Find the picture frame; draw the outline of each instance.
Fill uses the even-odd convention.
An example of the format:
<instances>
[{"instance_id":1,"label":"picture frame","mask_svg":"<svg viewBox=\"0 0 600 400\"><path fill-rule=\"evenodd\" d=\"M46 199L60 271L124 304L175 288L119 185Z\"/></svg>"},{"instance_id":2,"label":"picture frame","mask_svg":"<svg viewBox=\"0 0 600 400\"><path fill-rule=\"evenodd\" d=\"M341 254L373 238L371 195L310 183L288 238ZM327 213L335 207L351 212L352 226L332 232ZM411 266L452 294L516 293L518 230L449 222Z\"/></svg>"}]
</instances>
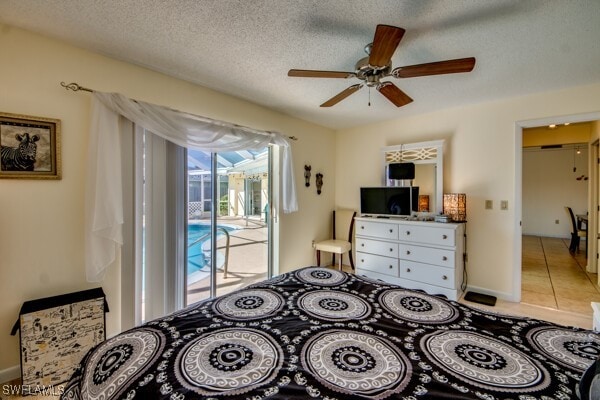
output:
<instances>
[{"instance_id":1,"label":"picture frame","mask_svg":"<svg viewBox=\"0 0 600 400\"><path fill-rule=\"evenodd\" d=\"M0 178L19 179L61 179L61 121L58 119L0 112Z\"/></svg>"}]
</instances>

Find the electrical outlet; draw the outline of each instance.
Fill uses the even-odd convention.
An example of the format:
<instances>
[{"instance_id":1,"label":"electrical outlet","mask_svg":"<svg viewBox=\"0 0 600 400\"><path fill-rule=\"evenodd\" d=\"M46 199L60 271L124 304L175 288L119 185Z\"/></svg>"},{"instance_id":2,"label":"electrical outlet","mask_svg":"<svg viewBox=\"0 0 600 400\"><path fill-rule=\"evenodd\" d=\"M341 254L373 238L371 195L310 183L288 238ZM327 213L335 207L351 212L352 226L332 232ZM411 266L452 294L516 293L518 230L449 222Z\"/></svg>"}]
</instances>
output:
<instances>
[{"instance_id":1,"label":"electrical outlet","mask_svg":"<svg viewBox=\"0 0 600 400\"><path fill-rule=\"evenodd\" d=\"M555 221L555 224L559 224L559 220L557 218Z\"/></svg>"},{"instance_id":2,"label":"electrical outlet","mask_svg":"<svg viewBox=\"0 0 600 400\"><path fill-rule=\"evenodd\" d=\"M500 209L503 210L508 210L508 201L506 200L501 200L500 203Z\"/></svg>"},{"instance_id":3,"label":"electrical outlet","mask_svg":"<svg viewBox=\"0 0 600 400\"><path fill-rule=\"evenodd\" d=\"M493 209L493 200L485 200L485 209L489 209L487 210Z\"/></svg>"}]
</instances>

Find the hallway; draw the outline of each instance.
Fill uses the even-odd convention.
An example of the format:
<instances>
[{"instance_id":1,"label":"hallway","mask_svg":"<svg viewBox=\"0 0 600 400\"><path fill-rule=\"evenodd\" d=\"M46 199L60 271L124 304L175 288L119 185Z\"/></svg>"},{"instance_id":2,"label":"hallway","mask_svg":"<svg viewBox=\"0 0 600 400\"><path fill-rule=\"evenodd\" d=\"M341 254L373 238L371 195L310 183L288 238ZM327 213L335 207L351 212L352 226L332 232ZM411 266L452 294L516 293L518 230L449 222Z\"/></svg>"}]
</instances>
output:
<instances>
[{"instance_id":1,"label":"hallway","mask_svg":"<svg viewBox=\"0 0 600 400\"><path fill-rule=\"evenodd\" d=\"M599 275L586 272L585 243L582 243L580 252L571 256L568 247L570 242L566 239L531 236L522 236L522 295L521 302L586 315L592 316L591 302L600 302L600 287L597 280Z\"/></svg>"}]
</instances>

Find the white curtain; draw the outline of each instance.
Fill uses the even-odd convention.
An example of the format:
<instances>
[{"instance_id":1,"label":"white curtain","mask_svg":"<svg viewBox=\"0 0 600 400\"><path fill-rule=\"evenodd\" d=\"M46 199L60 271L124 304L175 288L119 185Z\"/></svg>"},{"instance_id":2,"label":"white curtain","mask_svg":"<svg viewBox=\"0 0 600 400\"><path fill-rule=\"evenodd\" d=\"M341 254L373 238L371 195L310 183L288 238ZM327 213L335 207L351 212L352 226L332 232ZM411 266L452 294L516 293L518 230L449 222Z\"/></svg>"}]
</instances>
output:
<instances>
[{"instance_id":1,"label":"white curtain","mask_svg":"<svg viewBox=\"0 0 600 400\"><path fill-rule=\"evenodd\" d=\"M85 217L86 271L88 281L99 281L103 278L106 268L115 261L122 244L123 204L121 173L121 154L119 132L119 116L121 115L142 127L165 139L183 147L213 152L262 149L270 144L281 146L283 151L282 164L282 206L284 213L290 213L298 210L295 188L291 147L288 138L278 133L261 131L170 109L165 107L133 100L117 93L93 92L86 186L86 213Z\"/></svg>"}]
</instances>

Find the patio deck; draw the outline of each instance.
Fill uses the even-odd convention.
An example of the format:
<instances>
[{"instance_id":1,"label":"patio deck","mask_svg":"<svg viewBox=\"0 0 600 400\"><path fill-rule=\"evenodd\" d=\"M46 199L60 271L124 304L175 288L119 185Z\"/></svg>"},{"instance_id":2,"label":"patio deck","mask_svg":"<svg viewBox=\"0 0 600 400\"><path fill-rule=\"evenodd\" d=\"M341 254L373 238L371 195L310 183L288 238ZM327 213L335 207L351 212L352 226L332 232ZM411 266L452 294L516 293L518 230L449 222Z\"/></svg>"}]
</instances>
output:
<instances>
[{"instance_id":1,"label":"patio deck","mask_svg":"<svg viewBox=\"0 0 600 400\"><path fill-rule=\"evenodd\" d=\"M267 275L268 249L268 230L265 223L257 218L233 217L218 217L218 223L239 227L234 231L230 232L230 243L228 269L228 276L224 279L222 270L217 270L217 295L222 295L244 286L266 279ZM188 285L187 292L187 304L191 304L209 297L210 280L208 276ZM217 243L219 252L224 252L225 240L220 238Z\"/></svg>"}]
</instances>

